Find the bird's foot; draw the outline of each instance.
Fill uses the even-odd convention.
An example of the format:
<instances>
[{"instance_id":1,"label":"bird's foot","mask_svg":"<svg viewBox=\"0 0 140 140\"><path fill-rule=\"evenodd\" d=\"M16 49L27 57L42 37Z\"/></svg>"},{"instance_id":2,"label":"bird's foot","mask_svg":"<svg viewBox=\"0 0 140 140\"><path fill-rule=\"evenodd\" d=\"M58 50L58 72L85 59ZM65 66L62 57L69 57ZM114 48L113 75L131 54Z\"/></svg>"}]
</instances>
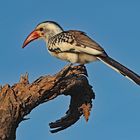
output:
<instances>
[{"instance_id":1,"label":"bird's foot","mask_svg":"<svg viewBox=\"0 0 140 140\"><path fill-rule=\"evenodd\" d=\"M88 75L86 67L84 64L80 64L76 66L71 67L73 68L72 69L80 72L80 74L82 74L88 77Z\"/></svg>"}]
</instances>

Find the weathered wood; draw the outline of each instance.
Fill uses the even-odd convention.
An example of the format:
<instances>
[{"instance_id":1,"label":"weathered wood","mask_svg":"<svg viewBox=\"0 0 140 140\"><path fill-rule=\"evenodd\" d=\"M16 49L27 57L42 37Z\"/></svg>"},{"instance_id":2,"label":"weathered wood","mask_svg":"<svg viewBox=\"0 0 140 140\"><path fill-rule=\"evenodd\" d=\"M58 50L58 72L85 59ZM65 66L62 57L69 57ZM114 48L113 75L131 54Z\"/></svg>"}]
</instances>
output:
<instances>
[{"instance_id":1,"label":"weathered wood","mask_svg":"<svg viewBox=\"0 0 140 140\"><path fill-rule=\"evenodd\" d=\"M55 122L50 123L50 127L52 128L56 128L57 129L50 131L52 132L56 132L64 129L75 123L80 117L82 115L86 116L85 117L87 121L88 119L90 110L92 105L92 101L95 97L93 90L92 92L92 88L89 84L87 78L87 72L85 67L83 66L66 66L58 73L52 76L42 76L33 82L29 84L28 78L28 74L21 76L19 83L17 83L12 86L8 85L8 84L3 86L0 91L0 140L15 140L16 138L16 130L18 126L21 121L25 120L25 116L31 112L34 108L43 103L53 99L62 94L71 96L71 101L69 109L66 113L66 116Z\"/></svg>"}]
</instances>

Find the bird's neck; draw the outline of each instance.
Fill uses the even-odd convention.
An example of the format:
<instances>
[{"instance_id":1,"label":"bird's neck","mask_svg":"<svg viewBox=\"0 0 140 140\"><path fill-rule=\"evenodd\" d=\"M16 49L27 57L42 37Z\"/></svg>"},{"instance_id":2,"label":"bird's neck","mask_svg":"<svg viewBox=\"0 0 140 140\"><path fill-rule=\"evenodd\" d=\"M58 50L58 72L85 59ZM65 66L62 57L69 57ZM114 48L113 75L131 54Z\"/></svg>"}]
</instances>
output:
<instances>
[{"instance_id":1,"label":"bird's neck","mask_svg":"<svg viewBox=\"0 0 140 140\"><path fill-rule=\"evenodd\" d=\"M60 28L55 28L55 29L47 31L45 38L44 38L46 43L48 43L49 40L56 35L64 31Z\"/></svg>"}]
</instances>

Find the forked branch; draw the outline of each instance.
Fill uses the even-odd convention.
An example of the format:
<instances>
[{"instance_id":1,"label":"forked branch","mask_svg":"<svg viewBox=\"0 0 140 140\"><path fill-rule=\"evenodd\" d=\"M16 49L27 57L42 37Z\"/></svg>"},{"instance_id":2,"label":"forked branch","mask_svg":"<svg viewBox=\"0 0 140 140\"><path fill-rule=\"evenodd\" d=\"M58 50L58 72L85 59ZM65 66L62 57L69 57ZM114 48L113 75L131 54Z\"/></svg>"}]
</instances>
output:
<instances>
[{"instance_id":1,"label":"forked branch","mask_svg":"<svg viewBox=\"0 0 140 140\"><path fill-rule=\"evenodd\" d=\"M92 101L95 97L95 95L93 91L92 92L92 87L89 85L87 77L87 72L85 66L65 66L61 71L56 74L52 76L42 76L30 84L28 80L28 75L21 76L19 83L17 83L12 86L8 85L8 84L2 87L0 91L0 140L15 140L16 138L16 130L20 122L26 119L25 116L28 114L36 107L40 104L44 103L55 98L60 95L69 95L71 96L71 100L69 108L65 116L58 120L49 124L52 129L51 131L52 133L57 132L66 128L70 126L75 123L79 119L81 115L85 115L84 116L87 122L88 119L90 114L90 110L92 106Z\"/></svg>"}]
</instances>

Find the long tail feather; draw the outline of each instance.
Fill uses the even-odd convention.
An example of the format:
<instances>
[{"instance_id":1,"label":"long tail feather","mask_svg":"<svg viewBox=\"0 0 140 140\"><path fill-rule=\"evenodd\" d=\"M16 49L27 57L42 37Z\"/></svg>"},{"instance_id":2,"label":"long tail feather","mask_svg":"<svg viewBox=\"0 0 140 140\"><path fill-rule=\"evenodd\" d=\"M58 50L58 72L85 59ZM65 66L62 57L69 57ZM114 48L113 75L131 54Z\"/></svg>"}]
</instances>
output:
<instances>
[{"instance_id":1,"label":"long tail feather","mask_svg":"<svg viewBox=\"0 0 140 140\"><path fill-rule=\"evenodd\" d=\"M100 56L97 58L113 69L119 73L123 75L132 81L139 85L140 85L140 76L131 70L121 64L115 60L108 56Z\"/></svg>"}]
</instances>

